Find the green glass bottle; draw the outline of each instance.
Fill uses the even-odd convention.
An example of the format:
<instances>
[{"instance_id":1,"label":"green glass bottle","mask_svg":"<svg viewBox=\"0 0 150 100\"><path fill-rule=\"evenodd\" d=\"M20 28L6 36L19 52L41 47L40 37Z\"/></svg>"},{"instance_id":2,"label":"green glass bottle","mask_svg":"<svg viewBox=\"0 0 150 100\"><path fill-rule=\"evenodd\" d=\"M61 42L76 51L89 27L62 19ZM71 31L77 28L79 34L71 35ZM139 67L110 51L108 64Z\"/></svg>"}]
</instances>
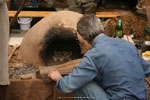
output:
<instances>
[{"instance_id":1,"label":"green glass bottle","mask_svg":"<svg viewBox=\"0 0 150 100\"><path fill-rule=\"evenodd\" d=\"M122 24L122 18L120 17L115 30L116 32L116 37L120 38L123 37Z\"/></svg>"},{"instance_id":2,"label":"green glass bottle","mask_svg":"<svg viewBox=\"0 0 150 100\"><path fill-rule=\"evenodd\" d=\"M105 20L104 18L101 18L101 19L102 24Z\"/></svg>"}]
</instances>

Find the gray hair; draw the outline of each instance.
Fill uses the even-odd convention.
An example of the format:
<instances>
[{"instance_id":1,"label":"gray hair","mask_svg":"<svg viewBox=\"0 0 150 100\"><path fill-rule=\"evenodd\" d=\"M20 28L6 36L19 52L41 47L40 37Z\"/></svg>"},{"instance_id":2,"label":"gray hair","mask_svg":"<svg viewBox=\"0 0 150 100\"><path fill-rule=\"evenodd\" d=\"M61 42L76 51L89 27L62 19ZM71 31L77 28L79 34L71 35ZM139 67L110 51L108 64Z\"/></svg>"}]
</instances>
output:
<instances>
[{"instance_id":1,"label":"gray hair","mask_svg":"<svg viewBox=\"0 0 150 100\"><path fill-rule=\"evenodd\" d=\"M99 34L104 32L104 29L100 19L94 15L84 15L79 21L77 24L77 30L82 37L86 40L91 41Z\"/></svg>"}]
</instances>

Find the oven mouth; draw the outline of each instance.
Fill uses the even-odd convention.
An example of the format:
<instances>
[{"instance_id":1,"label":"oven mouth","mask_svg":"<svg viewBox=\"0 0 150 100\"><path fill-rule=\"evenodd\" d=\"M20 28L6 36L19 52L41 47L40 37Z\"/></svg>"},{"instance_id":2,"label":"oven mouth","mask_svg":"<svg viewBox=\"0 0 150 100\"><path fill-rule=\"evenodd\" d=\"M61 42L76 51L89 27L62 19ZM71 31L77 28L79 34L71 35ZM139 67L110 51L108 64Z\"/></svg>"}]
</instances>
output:
<instances>
[{"instance_id":1,"label":"oven mouth","mask_svg":"<svg viewBox=\"0 0 150 100\"><path fill-rule=\"evenodd\" d=\"M43 45L39 55L41 59L45 65L46 66L56 65L65 63L66 62L70 61L74 59L77 59L82 57L81 50L79 44L79 42L77 38L77 34L73 29L61 27L54 27L52 28L51 28L49 32L46 34L42 43L43 43Z\"/></svg>"}]
</instances>

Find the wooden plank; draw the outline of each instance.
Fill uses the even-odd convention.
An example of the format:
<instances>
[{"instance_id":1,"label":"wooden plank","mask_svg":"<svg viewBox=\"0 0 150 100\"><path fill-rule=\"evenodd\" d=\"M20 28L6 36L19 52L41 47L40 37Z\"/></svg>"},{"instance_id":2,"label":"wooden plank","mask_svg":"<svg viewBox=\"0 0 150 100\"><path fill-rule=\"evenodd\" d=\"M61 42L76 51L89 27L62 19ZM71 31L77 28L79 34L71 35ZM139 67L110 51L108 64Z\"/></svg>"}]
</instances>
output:
<instances>
[{"instance_id":1,"label":"wooden plank","mask_svg":"<svg viewBox=\"0 0 150 100\"><path fill-rule=\"evenodd\" d=\"M96 12L96 16L100 18L110 18L119 17L121 15L119 13L115 12Z\"/></svg>"},{"instance_id":2,"label":"wooden plank","mask_svg":"<svg viewBox=\"0 0 150 100\"><path fill-rule=\"evenodd\" d=\"M71 61L70 61L63 64L56 65L50 66L38 66L38 70L35 72L30 73L26 74L16 75L13 76L13 74L12 74L12 78L15 78L16 77L20 79L26 80L27 79L40 79L44 80L44 82L48 83L52 81L52 79L51 81L48 77L48 72L51 71L55 71L53 70L58 71L64 76L65 75L67 75L73 71L76 66L78 66L79 62L80 64L81 59L76 59ZM17 66L13 66L12 69L13 70L14 68L14 71L19 68L24 67L24 65L20 66L16 65Z\"/></svg>"},{"instance_id":3,"label":"wooden plank","mask_svg":"<svg viewBox=\"0 0 150 100\"><path fill-rule=\"evenodd\" d=\"M37 79L38 77L39 75L40 77L38 78L47 79L48 72L54 70L55 70L59 71L62 75L66 75L72 72L75 67L78 66L79 62L80 64L81 59L76 59L69 62L65 62L67 63L57 65L49 66L43 68L42 66L36 74L37 74Z\"/></svg>"},{"instance_id":4,"label":"wooden plank","mask_svg":"<svg viewBox=\"0 0 150 100\"><path fill-rule=\"evenodd\" d=\"M20 17L44 17L54 12L50 11L21 11L19 15L17 16ZM100 18L112 18L120 16L120 14L116 12L96 12L96 16ZM16 11L8 11L9 17L13 17L16 13Z\"/></svg>"},{"instance_id":5,"label":"wooden plank","mask_svg":"<svg viewBox=\"0 0 150 100\"><path fill-rule=\"evenodd\" d=\"M54 12L46 11L21 11L19 15L17 16L20 17L44 17ZM9 17L13 17L15 15L16 11L8 11Z\"/></svg>"}]
</instances>

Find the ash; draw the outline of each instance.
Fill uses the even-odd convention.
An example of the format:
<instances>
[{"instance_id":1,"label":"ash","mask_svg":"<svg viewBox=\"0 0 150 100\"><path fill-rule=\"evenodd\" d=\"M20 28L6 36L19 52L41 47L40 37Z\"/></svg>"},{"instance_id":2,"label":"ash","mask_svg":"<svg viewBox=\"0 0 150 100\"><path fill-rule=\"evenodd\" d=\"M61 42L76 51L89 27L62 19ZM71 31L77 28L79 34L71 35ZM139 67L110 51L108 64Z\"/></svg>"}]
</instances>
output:
<instances>
[{"instance_id":1,"label":"ash","mask_svg":"<svg viewBox=\"0 0 150 100\"><path fill-rule=\"evenodd\" d=\"M14 66L10 66L9 69L9 74L11 79L11 76L20 75L26 74L33 73L39 70L38 67L34 66L31 64L19 64L21 65Z\"/></svg>"},{"instance_id":2,"label":"ash","mask_svg":"<svg viewBox=\"0 0 150 100\"><path fill-rule=\"evenodd\" d=\"M53 61L57 62L57 61L61 62L70 61L72 60L71 55L72 57L72 51L54 51L54 55L53 57L52 55Z\"/></svg>"}]
</instances>

